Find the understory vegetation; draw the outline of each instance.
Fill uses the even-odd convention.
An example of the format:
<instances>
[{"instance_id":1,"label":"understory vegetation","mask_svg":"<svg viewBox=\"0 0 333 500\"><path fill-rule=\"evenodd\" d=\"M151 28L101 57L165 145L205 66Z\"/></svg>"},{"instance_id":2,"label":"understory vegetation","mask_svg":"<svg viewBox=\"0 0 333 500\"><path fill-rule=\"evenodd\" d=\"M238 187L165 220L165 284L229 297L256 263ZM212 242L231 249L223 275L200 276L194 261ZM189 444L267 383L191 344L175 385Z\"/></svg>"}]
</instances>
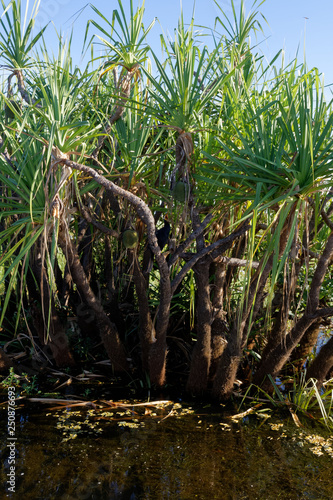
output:
<instances>
[{"instance_id":1,"label":"understory vegetation","mask_svg":"<svg viewBox=\"0 0 333 500\"><path fill-rule=\"evenodd\" d=\"M187 25L182 14L172 40L161 34L162 49L150 47L146 39L155 22L143 27L144 5L135 8L130 0L129 15L121 1L110 17L91 6L92 18L87 25L82 50L92 57L85 68L73 66L71 56L72 39L59 40L58 54L52 56L43 39L45 29L33 31L38 2L33 5L30 18L22 11L21 0L4 3L0 24L0 63L7 74L0 95L0 339L0 368L36 373L49 367L65 370L108 360L108 374L122 374L125 380L139 380L141 385L160 387L170 384L197 396L208 395L220 401L229 399L239 385L243 394L251 388L284 397L277 385L278 377L289 390L301 379L299 395L307 409L310 399L304 402L307 389L318 401L320 389L330 399L333 361L333 338L329 328L333 310L333 170L332 101L328 101L320 71L296 60L285 64L282 50L270 62L265 59L255 41L265 22L257 8L247 15L243 1L237 10L232 0L229 18L217 1L220 14L209 29L196 26L193 18Z\"/></svg>"}]
</instances>

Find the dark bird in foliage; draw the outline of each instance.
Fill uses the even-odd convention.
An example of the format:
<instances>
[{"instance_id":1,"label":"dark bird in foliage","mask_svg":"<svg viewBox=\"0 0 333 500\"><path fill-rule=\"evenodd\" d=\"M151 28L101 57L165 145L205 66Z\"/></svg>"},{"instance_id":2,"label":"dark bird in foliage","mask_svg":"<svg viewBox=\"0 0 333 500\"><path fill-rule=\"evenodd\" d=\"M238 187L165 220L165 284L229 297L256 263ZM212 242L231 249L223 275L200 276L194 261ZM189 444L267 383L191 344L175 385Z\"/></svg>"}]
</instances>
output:
<instances>
[{"instance_id":1,"label":"dark bird in foliage","mask_svg":"<svg viewBox=\"0 0 333 500\"><path fill-rule=\"evenodd\" d=\"M166 217L164 220L164 226L158 230L156 231L156 235L158 243L159 246L162 251L168 241L171 227L169 222Z\"/></svg>"},{"instance_id":2,"label":"dark bird in foliage","mask_svg":"<svg viewBox=\"0 0 333 500\"><path fill-rule=\"evenodd\" d=\"M158 244L161 250L164 248L168 241L171 227L169 222L166 217L164 220L164 226L157 230L156 232L156 236ZM148 274L152 271L154 255L151 249L148 244L147 251L148 257L146 266L144 266L145 268L143 273Z\"/></svg>"}]
</instances>

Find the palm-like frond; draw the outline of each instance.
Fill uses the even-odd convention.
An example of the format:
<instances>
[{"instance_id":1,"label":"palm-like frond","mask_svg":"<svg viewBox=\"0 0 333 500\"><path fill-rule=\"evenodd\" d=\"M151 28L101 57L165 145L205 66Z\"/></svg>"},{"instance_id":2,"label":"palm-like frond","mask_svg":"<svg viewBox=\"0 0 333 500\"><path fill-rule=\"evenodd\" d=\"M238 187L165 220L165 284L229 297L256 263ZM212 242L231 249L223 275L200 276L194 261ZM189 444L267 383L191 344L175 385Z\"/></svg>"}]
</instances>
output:
<instances>
[{"instance_id":1,"label":"palm-like frond","mask_svg":"<svg viewBox=\"0 0 333 500\"><path fill-rule=\"evenodd\" d=\"M183 15L181 15L174 41L168 43L162 35L161 39L163 48L167 56L166 65L162 64L159 57L153 52L153 56L159 73L159 78L154 78L144 69L147 76L152 85L148 89L160 109L152 111L161 122L184 131L198 128L198 117L232 75L232 72L223 75L219 65L222 61L220 54L221 46L217 46L210 54L205 46L201 51L195 42L194 25L194 19L185 30Z\"/></svg>"},{"instance_id":2,"label":"palm-like frond","mask_svg":"<svg viewBox=\"0 0 333 500\"><path fill-rule=\"evenodd\" d=\"M60 40L58 55L52 59L48 54L44 45L43 53L43 62L38 61L38 74L30 74L34 82L33 92L41 105L33 107L33 113L37 114L44 125L42 134L49 145L49 149L56 145L63 153L74 151L84 143L92 140L97 135L101 125L91 126L89 121L84 119L85 109L89 108L89 104L83 101L82 91L86 87L85 78L77 67L72 72L72 63L70 53L71 37L66 45Z\"/></svg>"},{"instance_id":3,"label":"palm-like frond","mask_svg":"<svg viewBox=\"0 0 333 500\"><path fill-rule=\"evenodd\" d=\"M2 6L4 10L0 19L0 59L4 60L8 68L13 70L26 68L31 60L31 52L41 38L46 28L46 26L37 32L39 33L32 38L35 17L38 11L40 0L35 0L33 5L31 14L28 20L29 0L26 3L26 7L23 20L22 5L20 0L13 0L6 6L4 0L1 0Z\"/></svg>"},{"instance_id":4,"label":"palm-like frond","mask_svg":"<svg viewBox=\"0 0 333 500\"><path fill-rule=\"evenodd\" d=\"M104 21L108 30L94 20L88 21L85 39L87 39L88 30L90 25L92 25L105 36L103 37L96 35L103 44L107 50L109 61L104 66L104 68L117 64L121 64L129 70L138 64L142 64L146 61L149 48L145 41L146 36L153 26L155 21L151 22L147 29L143 28L144 0L134 13L133 2L134 1L130 0L130 18L128 23L126 14L121 0L118 0L118 9L113 10L112 19L111 23L95 6L92 6L93 11Z\"/></svg>"}]
</instances>

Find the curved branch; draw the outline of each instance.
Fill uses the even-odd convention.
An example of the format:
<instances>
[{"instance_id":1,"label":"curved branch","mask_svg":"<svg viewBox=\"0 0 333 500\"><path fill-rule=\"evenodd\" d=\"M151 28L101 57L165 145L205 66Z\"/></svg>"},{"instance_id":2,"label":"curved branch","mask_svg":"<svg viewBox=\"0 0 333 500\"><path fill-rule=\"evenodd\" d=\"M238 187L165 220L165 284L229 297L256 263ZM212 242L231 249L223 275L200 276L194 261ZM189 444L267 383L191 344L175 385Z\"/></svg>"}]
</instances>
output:
<instances>
[{"instance_id":1,"label":"curved branch","mask_svg":"<svg viewBox=\"0 0 333 500\"><path fill-rule=\"evenodd\" d=\"M41 108L41 106L36 99L32 98L30 94L27 91L25 87L23 75L21 70L15 70L12 74L11 76L15 75L16 76L18 89L23 99L27 104L37 106L35 107Z\"/></svg>"},{"instance_id":2,"label":"curved branch","mask_svg":"<svg viewBox=\"0 0 333 500\"><path fill-rule=\"evenodd\" d=\"M181 257L181 255L192 243L205 229L206 228L213 217L213 214L209 214L195 231L193 231L189 237L182 243L170 257L168 262L169 268Z\"/></svg>"},{"instance_id":3,"label":"curved branch","mask_svg":"<svg viewBox=\"0 0 333 500\"><path fill-rule=\"evenodd\" d=\"M147 226L147 235L149 244L153 253L158 263L166 273L168 276L168 268L157 241L155 221L152 213L147 204L142 199L130 192L118 186L97 172L94 168L63 158L59 162L73 169L86 173L95 180L98 184L102 186L108 191L119 196L123 197L133 206L139 217ZM161 260L161 256L165 264L163 267L163 263Z\"/></svg>"},{"instance_id":4,"label":"curved branch","mask_svg":"<svg viewBox=\"0 0 333 500\"><path fill-rule=\"evenodd\" d=\"M327 308L322 308L315 311L315 313L310 316L311 319L316 318L323 318L329 316L333 316L333 307L325 307Z\"/></svg>"},{"instance_id":5,"label":"curved branch","mask_svg":"<svg viewBox=\"0 0 333 500\"><path fill-rule=\"evenodd\" d=\"M101 338L110 360L116 371L122 372L128 370L128 363L123 345L120 340L118 332L115 325L111 321L105 312L100 301L91 288L79 258L77 251L73 242L70 237L67 225L64 219L61 219L60 228L58 238L58 242L65 256L73 279L80 293L87 304L95 314L96 322L99 329Z\"/></svg>"},{"instance_id":6,"label":"curved branch","mask_svg":"<svg viewBox=\"0 0 333 500\"><path fill-rule=\"evenodd\" d=\"M173 294L185 276L188 272L199 260L208 255L209 255L212 261L219 256L222 252L227 250L231 246L235 239L236 239L245 233L249 229L250 225L244 225L239 229L232 233L228 236L222 239L215 242L209 246L205 248L198 253L193 256L190 261L187 262L173 280L171 284L171 293Z\"/></svg>"},{"instance_id":7,"label":"curved branch","mask_svg":"<svg viewBox=\"0 0 333 500\"><path fill-rule=\"evenodd\" d=\"M160 302L157 316L156 331L156 341L160 337L165 336L169 320L170 303L172 298L170 278L168 265L164 256L157 242L155 221L152 212L148 206L142 199L130 192L118 186L98 173L95 169L60 157L58 162L71 168L85 173L92 177L96 182L102 186L108 191L123 197L133 206L139 217L147 226L147 237L150 248L154 255L160 272Z\"/></svg>"}]
</instances>

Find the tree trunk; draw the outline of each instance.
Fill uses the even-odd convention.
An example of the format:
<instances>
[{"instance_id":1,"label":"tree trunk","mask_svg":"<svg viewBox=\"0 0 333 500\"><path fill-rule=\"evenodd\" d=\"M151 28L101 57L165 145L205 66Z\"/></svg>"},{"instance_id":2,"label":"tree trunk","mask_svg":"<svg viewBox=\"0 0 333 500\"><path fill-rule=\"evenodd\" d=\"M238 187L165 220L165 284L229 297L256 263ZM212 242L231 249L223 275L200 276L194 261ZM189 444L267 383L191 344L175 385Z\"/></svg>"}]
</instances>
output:
<instances>
[{"instance_id":1,"label":"tree trunk","mask_svg":"<svg viewBox=\"0 0 333 500\"><path fill-rule=\"evenodd\" d=\"M297 346L292 353L291 357L291 361L293 365L297 370L301 370L310 353L312 352L317 342L322 322L322 320L318 319L309 327L301 340L300 345Z\"/></svg>"},{"instance_id":2,"label":"tree trunk","mask_svg":"<svg viewBox=\"0 0 333 500\"><path fill-rule=\"evenodd\" d=\"M228 400L233 390L241 357L241 351L240 344L241 340L238 336L238 332L234 329L229 335L228 341L221 357L213 384L212 394L215 399L222 400Z\"/></svg>"},{"instance_id":3,"label":"tree trunk","mask_svg":"<svg viewBox=\"0 0 333 500\"><path fill-rule=\"evenodd\" d=\"M288 322L290 315L289 311L290 311L292 301L294 297L297 284L297 278L302 265L298 262L297 265L293 265L291 275L285 270L283 287L281 292L278 290L273 300L273 307L276 301L275 310L279 309L275 316L275 320L273 328L270 331L267 337L266 345L262 353L262 358L265 358L269 352L282 342L284 341L288 331Z\"/></svg>"},{"instance_id":4,"label":"tree trunk","mask_svg":"<svg viewBox=\"0 0 333 500\"><path fill-rule=\"evenodd\" d=\"M142 365L143 369L146 373L150 373L150 365L151 347L155 341L156 335L149 308L148 296L148 292L146 284L146 280L139 267L137 256L132 251L133 259L133 278L136 289L139 311L139 319L140 321L139 332L141 347Z\"/></svg>"},{"instance_id":5,"label":"tree trunk","mask_svg":"<svg viewBox=\"0 0 333 500\"><path fill-rule=\"evenodd\" d=\"M256 372L253 377L253 384L258 386L262 385L268 374L275 378L288 360L292 351L302 338L305 333L311 326L315 319L305 314L296 324L284 341L279 344L266 355L262 360ZM266 379L265 388L270 384Z\"/></svg>"},{"instance_id":6,"label":"tree trunk","mask_svg":"<svg viewBox=\"0 0 333 500\"><path fill-rule=\"evenodd\" d=\"M115 371L122 372L128 370L128 363L123 345L120 340L117 329L107 316L100 301L95 295L92 290L85 274L75 247L69 235L65 221L62 221L59 233L58 242L65 256L72 275L73 280L86 303L95 315L97 326L99 330L101 338L107 353Z\"/></svg>"},{"instance_id":7,"label":"tree trunk","mask_svg":"<svg viewBox=\"0 0 333 500\"><path fill-rule=\"evenodd\" d=\"M207 389L208 378L211 360L211 327L212 311L210 298L209 281L209 267L210 261L206 259L204 262L196 264L193 269L195 273L197 288L197 302L196 306L197 316L197 341L193 350L190 372L187 384L187 390L192 393L201 394Z\"/></svg>"},{"instance_id":8,"label":"tree trunk","mask_svg":"<svg viewBox=\"0 0 333 500\"><path fill-rule=\"evenodd\" d=\"M41 344L51 350L52 356L58 368L66 367L75 365L74 359L69 349L67 334L56 310L53 294L50 294L50 287L40 251L37 249L37 255L33 257L33 261L31 265L31 269L32 275L28 275L27 285L28 285L32 316L38 335ZM37 308L34 301L41 304L42 311ZM35 279L39 288L38 294L36 288Z\"/></svg>"},{"instance_id":9,"label":"tree trunk","mask_svg":"<svg viewBox=\"0 0 333 500\"><path fill-rule=\"evenodd\" d=\"M319 303L319 295L322 283L329 265L333 256L333 232L328 239L324 250L319 260L311 283L305 312L302 318L299 319L290 333L286 336L285 340L274 348L263 358L253 379L254 385L261 385L268 374L275 378L289 358L293 350L301 340L305 333L318 318L317 312Z\"/></svg>"},{"instance_id":10,"label":"tree trunk","mask_svg":"<svg viewBox=\"0 0 333 500\"><path fill-rule=\"evenodd\" d=\"M166 380L166 363L167 353L166 332L162 333L161 335L157 335L153 344L151 345L149 357L149 370L150 380L152 384L161 387L165 384Z\"/></svg>"},{"instance_id":11,"label":"tree trunk","mask_svg":"<svg viewBox=\"0 0 333 500\"><path fill-rule=\"evenodd\" d=\"M266 263L262 261L251 281L246 302L240 321L235 320L233 328L228 338L228 344L222 355L217 371L213 386L213 396L218 399L225 400L229 399L236 379L238 366L242 356L242 351L246 344L247 336L249 330L262 303L264 288L273 266L273 255L270 255ZM286 247L292 223L292 217L294 213L294 206L290 212L285 222L280 235L279 246L279 257L281 256ZM253 314L251 319L251 312L253 309Z\"/></svg>"},{"instance_id":12,"label":"tree trunk","mask_svg":"<svg viewBox=\"0 0 333 500\"><path fill-rule=\"evenodd\" d=\"M86 220L82 219L79 222L79 227L78 242L79 240L78 249L78 253L80 257L80 261L86 275L88 282L91 283L93 264L92 253L93 239L93 235L89 224Z\"/></svg>"},{"instance_id":13,"label":"tree trunk","mask_svg":"<svg viewBox=\"0 0 333 500\"><path fill-rule=\"evenodd\" d=\"M147 237L150 248L154 255L160 272L160 302L157 314L155 331L156 335L150 359L150 377L152 383L161 386L165 383L167 343L166 342L166 335L169 319L170 305L172 296L170 278L168 265L165 258L162 253L157 241L155 221L151 211L148 206L142 199L130 192L123 189L107 179L92 168L66 159L61 159L62 164L74 169L87 173L99 184L116 195L123 196L133 206L139 217L147 225ZM87 298L92 293L88 283L83 288L87 294ZM96 297L89 297L92 307L96 307ZM113 340L120 350L119 340L115 335ZM81 282L81 271L78 271L78 278ZM105 312L104 315L100 320L105 323ZM62 243L66 252L66 241ZM100 309L101 305L97 309L97 314ZM121 360L124 361L124 355Z\"/></svg>"},{"instance_id":14,"label":"tree trunk","mask_svg":"<svg viewBox=\"0 0 333 500\"><path fill-rule=\"evenodd\" d=\"M317 387L320 388L324 382L325 378L333 367L333 336L320 350L318 354L312 363L307 371L306 375L307 379L313 378L317 380Z\"/></svg>"},{"instance_id":15,"label":"tree trunk","mask_svg":"<svg viewBox=\"0 0 333 500\"><path fill-rule=\"evenodd\" d=\"M226 314L223 309L224 295L224 287L226 276L226 264L222 262L218 262L215 266L215 270L214 291L212 301L212 308L214 316L211 328L211 363L209 376L210 380L214 379L219 361L227 344L226 335L228 331L228 326L225 321L225 316Z\"/></svg>"}]
</instances>

